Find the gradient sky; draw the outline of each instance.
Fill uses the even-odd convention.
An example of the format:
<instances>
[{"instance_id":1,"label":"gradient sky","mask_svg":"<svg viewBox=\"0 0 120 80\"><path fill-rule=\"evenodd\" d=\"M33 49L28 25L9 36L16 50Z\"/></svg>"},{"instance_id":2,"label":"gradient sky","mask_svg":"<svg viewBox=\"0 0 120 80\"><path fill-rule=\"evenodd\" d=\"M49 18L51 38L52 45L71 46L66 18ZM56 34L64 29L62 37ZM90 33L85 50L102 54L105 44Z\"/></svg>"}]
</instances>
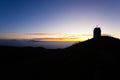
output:
<instances>
[{"instance_id":1,"label":"gradient sky","mask_svg":"<svg viewBox=\"0 0 120 80\"><path fill-rule=\"evenodd\" d=\"M0 39L33 39L46 41L49 40L63 40L61 41L67 40L69 41L70 39L74 41L75 40L79 41L80 40L84 40L88 39L92 37L92 32L95 26L98 25L100 26L102 30L102 34L106 34L111 35L115 37L120 38L120 0L0 0Z\"/></svg>"}]
</instances>

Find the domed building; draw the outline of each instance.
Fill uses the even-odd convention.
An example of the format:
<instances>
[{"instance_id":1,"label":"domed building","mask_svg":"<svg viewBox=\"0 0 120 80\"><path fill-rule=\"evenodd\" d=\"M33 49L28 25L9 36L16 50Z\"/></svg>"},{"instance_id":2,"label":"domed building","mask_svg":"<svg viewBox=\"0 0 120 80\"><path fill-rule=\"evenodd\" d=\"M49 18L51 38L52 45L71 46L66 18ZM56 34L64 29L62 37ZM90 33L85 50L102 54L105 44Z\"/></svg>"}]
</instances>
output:
<instances>
[{"instance_id":1,"label":"domed building","mask_svg":"<svg viewBox=\"0 0 120 80\"><path fill-rule=\"evenodd\" d=\"M101 37L101 31L100 27L95 27L97 28L94 28L93 34L93 38L97 38Z\"/></svg>"}]
</instances>

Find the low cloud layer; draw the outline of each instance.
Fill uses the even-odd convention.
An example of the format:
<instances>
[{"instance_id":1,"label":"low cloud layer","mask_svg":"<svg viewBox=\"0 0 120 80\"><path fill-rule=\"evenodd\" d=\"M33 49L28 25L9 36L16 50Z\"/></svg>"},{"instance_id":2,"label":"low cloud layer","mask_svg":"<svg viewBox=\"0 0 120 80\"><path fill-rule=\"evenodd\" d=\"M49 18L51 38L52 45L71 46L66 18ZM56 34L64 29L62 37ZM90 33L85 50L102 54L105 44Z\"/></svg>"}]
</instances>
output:
<instances>
[{"instance_id":1,"label":"low cloud layer","mask_svg":"<svg viewBox=\"0 0 120 80\"><path fill-rule=\"evenodd\" d=\"M0 38L1 39L10 39L23 40L24 38L24 40L28 39L26 40L40 41L82 41L92 38L92 35L90 34L72 34L58 33L24 33L26 34L21 35L23 34L17 36L17 34L15 35L9 35L9 34L6 36L2 35Z\"/></svg>"}]
</instances>

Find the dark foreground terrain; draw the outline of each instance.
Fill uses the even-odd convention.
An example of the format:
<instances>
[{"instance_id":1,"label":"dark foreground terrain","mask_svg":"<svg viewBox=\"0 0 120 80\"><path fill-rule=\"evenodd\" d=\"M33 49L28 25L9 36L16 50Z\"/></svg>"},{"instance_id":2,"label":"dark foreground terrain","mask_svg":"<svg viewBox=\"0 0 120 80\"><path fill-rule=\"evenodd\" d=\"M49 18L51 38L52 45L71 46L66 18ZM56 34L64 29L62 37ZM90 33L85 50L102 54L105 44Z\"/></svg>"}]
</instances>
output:
<instances>
[{"instance_id":1,"label":"dark foreground terrain","mask_svg":"<svg viewBox=\"0 0 120 80\"><path fill-rule=\"evenodd\" d=\"M47 49L40 47L35 48L31 47L13 47L1 46L0 48L0 52L1 76L2 80L11 79L19 80L23 79L30 80L69 80L69 79L76 80L107 80L112 79L114 80L119 79L120 71L120 65L119 67L120 61L120 40L115 38L106 36L101 36L103 37L91 39L84 42L78 43L64 49Z\"/></svg>"}]
</instances>

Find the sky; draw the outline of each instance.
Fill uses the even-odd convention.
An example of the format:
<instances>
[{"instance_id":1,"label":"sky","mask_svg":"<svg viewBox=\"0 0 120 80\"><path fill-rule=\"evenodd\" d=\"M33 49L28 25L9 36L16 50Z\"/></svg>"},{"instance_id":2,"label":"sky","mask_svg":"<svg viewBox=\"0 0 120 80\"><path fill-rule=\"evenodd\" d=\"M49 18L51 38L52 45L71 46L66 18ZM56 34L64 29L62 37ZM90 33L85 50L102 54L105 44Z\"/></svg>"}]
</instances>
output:
<instances>
[{"instance_id":1,"label":"sky","mask_svg":"<svg viewBox=\"0 0 120 80\"><path fill-rule=\"evenodd\" d=\"M39 41L83 41L92 38L94 26L95 28L98 24L100 28L101 26L102 34L105 35L109 35L118 38L120 38L120 0L0 0L0 39L27 39Z\"/></svg>"}]
</instances>

